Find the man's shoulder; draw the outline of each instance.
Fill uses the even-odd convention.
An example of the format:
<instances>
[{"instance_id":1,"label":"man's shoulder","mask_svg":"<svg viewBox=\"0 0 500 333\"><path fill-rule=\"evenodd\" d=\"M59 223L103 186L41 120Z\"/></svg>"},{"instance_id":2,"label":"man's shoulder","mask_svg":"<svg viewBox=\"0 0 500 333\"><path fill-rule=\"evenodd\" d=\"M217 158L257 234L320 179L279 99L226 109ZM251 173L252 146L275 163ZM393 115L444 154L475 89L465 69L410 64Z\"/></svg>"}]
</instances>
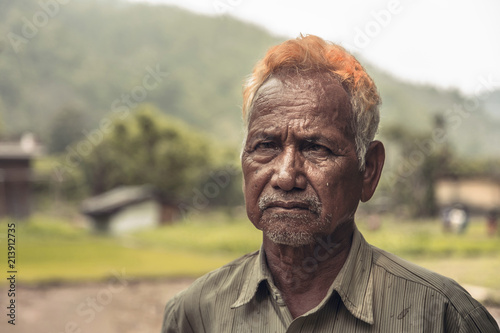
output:
<instances>
[{"instance_id":1,"label":"man's shoulder","mask_svg":"<svg viewBox=\"0 0 500 333\"><path fill-rule=\"evenodd\" d=\"M255 251L244 255L204 275L196 280L191 287L194 288L198 288L211 283L217 283L224 281L230 283L238 282L240 277L244 277L245 273L253 266L259 255L259 251Z\"/></svg>"},{"instance_id":2,"label":"man's shoulder","mask_svg":"<svg viewBox=\"0 0 500 333\"><path fill-rule=\"evenodd\" d=\"M383 270L385 274L389 274L395 279L402 280L406 284L411 284L418 287L420 291L425 290L455 308L461 315L466 316L468 312L472 311L476 308L482 305L471 297L467 291L454 280L403 259L391 253L385 251L371 245L373 252L373 263L378 269Z\"/></svg>"},{"instance_id":3,"label":"man's shoulder","mask_svg":"<svg viewBox=\"0 0 500 333\"><path fill-rule=\"evenodd\" d=\"M230 293L237 293L241 289L244 279L257 259L260 251L254 251L254 252L246 254L230 262L219 268L204 275L197 279L186 289L176 295L171 301L177 302L181 301L186 302L199 303L205 300L210 300L219 295Z\"/></svg>"},{"instance_id":4,"label":"man's shoulder","mask_svg":"<svg viewBox=\"0 0 500 333\"><path fill-rule=\"evenodd\" d=\"M373 263L377 266L391 274L412 282L419 283L435 289L440 290L444 284L450 284L459 286L455 281L449 278L427 269L404 259L396 255L383 250L374 246L370 245L373 250Z\"/></svg>"},{"instance_id":5,"label":"man's shoulder","mask_svg":"<svg viewBox=\"0 0 500 333\"><path fill-rule=\"evenodd\" d=\"M207 318L213 318L220 307L229 308L236 300L244 284L245 278L249 273L258 257L258 251L245 255L215 270L204 275L193 282L191 286L176 295L167 302L164 313L164 319L162 332L196 332L205 331L205 325L208 325Z\"/></svg>"}]
</instances>

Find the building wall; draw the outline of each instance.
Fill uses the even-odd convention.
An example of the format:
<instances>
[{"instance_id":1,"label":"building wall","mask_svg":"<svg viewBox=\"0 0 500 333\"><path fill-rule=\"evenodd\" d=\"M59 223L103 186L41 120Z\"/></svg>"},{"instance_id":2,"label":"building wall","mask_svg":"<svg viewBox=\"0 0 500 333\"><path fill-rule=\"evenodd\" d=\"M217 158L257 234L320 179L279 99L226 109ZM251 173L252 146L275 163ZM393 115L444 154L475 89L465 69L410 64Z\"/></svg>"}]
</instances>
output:
<instances>
[{"instance_id":1,"label":"building wall","mask_svg":"<svg viewBox=\"0 0 500 333\"><path fill-rule=\"evenodd\" d=\"M124 208L110 217L109 224L109 231L114 234L151 227L159 225L160 221L161 208L159 203L155 200L147 201L131 205Z\"/></svg>"},{"instance_id":2,"label":"building wall","mask_svg":"<svg viewBox=\"0 0 500 333\"><path fill-rule=\"evenodd\" d=\"M0 217L7 216L15 218L25 218L29 216L31 211L32 189L32 178L30 166L30 161L26 159L22 159L18 160L14 159L0 159Z\"/></svg>"},{"instance_id":3,"label":"building wall","mask_svg":"<svg viewBox=\"0 0 500 333\"><path fill-rule=\"evenodd\" d=\"M486 211L499 208L500 206L500 184L491 180L483 179L466 179L454 180L444 179L438 181L436 185L436 198L439 206L444 206L459 203L464 204L473 209L483 210Z\"/></svg>"}]
</instances>

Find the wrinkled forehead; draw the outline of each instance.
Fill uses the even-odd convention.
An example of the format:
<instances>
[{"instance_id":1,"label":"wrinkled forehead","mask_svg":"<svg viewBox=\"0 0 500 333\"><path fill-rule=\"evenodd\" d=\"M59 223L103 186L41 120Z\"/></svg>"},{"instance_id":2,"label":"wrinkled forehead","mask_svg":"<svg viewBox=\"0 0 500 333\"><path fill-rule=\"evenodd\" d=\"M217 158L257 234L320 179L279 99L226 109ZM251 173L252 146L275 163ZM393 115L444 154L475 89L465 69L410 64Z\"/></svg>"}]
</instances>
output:
<instances>
[{"instance_id":1,"label":"wrinkled forehead","mask_svg":"<svg viewBox=\"0 0 500 333\"><path fill-rule=\"evenodd\" d=\"M293 89L311 89L320 88L327 89L333 87L339 87L346 92L342 86L340 78L335 74L329 71L323 70L312 70L300 71L296 69L283 69L271 75L269 79L276 79L282 82L285 87Z\"/></svg>"},{"instance_id":2,"label":"wrinkled forehead","mask_svg":"<svg viewBox=\"0 0 500 333\"><path fill-rule=\"evenodd\" d=\"M348 113L349 117L351 116L351 102L348 94L342 85L339 78L330 72L320 71L309 71L304 73L300 73L295 70L282 70L270 76L259 88L256 93L251 106L249 116L249 124L258 116L259 112L254 112L267 107L275 101L286 92L292 92L287 96L296 96L307 97L304 101L310 104L311 108L326 110L334 110ZM280 99L281 103L294 102Z\"/></svg>"}]
</instances>

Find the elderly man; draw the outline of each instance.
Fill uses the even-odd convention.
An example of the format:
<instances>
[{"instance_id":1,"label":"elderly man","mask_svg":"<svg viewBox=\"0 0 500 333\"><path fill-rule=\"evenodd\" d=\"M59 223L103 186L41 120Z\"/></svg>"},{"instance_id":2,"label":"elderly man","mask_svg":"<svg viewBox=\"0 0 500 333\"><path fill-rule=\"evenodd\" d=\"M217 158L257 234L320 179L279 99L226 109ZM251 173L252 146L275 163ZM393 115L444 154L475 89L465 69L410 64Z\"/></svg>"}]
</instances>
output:
<instances>
[{"instance_id":1,"label":"elderly man","mask_svg":"<svg viewBox=\"0 0 500 333\"><path fill-rule=\"evenodd\" d=\"M263 231L263 243L260 249L198 279L192 286L169 301L165 310L163 332L468 332L499 332L497 324L484 307L453 281L414 265L368 244L356 228L354 217L359 202L370 200L377 186L385 158L383 143L373 140L378 127L380 99L374 83L355 58L340 47L312 35L287 41L271 49L257 65L244 91L243 115L246 122L246 135L242 155L242 164L247 215L256 228Z\"/></svg>"}]
</instances>

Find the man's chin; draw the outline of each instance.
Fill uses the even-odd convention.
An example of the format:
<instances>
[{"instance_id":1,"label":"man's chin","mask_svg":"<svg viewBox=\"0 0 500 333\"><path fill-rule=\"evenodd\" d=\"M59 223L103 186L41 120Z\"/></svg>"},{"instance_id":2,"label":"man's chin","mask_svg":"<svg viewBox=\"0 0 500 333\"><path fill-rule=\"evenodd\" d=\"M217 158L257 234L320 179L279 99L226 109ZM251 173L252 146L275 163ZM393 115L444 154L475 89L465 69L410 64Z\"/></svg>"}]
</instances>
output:
<instances>
[{"instance_id":1,"label":"man's chin","mask_svg":"<svg viewBox=\"0 0 500 333\"><path fill-rule=\"evenodd\" d=\"M297 247L309 245L313 244L316 241L313 235L309 233L288 231L280 230L270 230L268 231L264 231L264 233L272 242L276 244L289 246L293 247Z\"/></svg>"},{"instance_id":2,"label":"man's chin","mask_svg":"<svg viewBox=\"0 0 500 333\"><path fill-rule=\"evenodd\" d=\"M273 214L269 216L263 216L260 222L260 228L269 239L275 244L286 245L296 247L313 244L315 243L315 234L321 233L326 226L316 215L313 219L310 213L302 214L292 214L285 213L281 214Z\"/></svg>"}]
</instances>

